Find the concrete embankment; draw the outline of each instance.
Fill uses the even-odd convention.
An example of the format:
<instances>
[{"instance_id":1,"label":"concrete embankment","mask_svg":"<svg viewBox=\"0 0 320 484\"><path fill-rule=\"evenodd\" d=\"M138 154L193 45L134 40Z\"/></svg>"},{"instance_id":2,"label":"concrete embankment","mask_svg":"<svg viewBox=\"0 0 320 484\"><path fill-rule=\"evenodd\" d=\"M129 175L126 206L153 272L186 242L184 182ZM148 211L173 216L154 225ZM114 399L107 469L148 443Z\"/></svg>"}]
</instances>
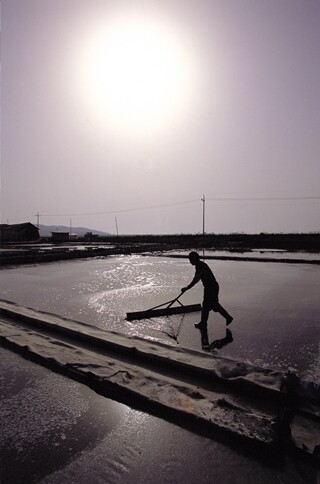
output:
<instances>
[{"instance_id":1,"label":"concrete embankment","mask_svg":"<svg viewBox=\"0 0 320 484\"><path fill-rule=\"evenodd\" d=\"M281 392L281 385L285 376L280 372L272 369L256 367L243 362L136 338L112 332L107 332L95 327L17 305L7 301L0 301L0 340L2 344L52 369L63 373L86 384L101 394L138 408L201 431L209 432L213 437L279 451L284 446L287 451L293 451L317 461L316 453L320 432L320 406L318 400Z\"/></svg>"}]
</instances>

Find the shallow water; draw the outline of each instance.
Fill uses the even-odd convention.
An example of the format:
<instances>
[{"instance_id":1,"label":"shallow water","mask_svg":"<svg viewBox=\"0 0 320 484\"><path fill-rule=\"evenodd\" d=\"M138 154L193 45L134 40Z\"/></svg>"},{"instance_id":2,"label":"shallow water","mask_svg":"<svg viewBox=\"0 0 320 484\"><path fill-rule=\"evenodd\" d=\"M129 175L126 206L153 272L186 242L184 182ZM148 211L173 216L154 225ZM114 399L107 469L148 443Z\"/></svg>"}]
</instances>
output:
<instances>
[{"instance_id":1,"label":"shallow water","mask_svg":"<svg viewBox=\"0 0 320 484\"><path fill-rule=\"evenodd\" d=\"M135 255L45 264L2 269L0 282L1 298L16 302L20 304L88 323L101 328L201 350L201 335L193 323L199 321L200 314L196 313L128 322L125 318L127 312L147 309L175 298L194 275L194 269L186 259L173 259L160 257ZM230 328L232 335L224 346L226 333L225 322L217 313L210 312L208 336L209 343L218 341L213 353L285 370L289 367L314 380L320 380L319 340L320 332L319 322L320 306L320 266L305 264L293 265L289 264L208 260L207 262L214 272L220 285L220 302L235 318ZM181 302L186 304L199 303L202 299L202 287L201 282L181 297Z\"/></svg>"}]
</instances>

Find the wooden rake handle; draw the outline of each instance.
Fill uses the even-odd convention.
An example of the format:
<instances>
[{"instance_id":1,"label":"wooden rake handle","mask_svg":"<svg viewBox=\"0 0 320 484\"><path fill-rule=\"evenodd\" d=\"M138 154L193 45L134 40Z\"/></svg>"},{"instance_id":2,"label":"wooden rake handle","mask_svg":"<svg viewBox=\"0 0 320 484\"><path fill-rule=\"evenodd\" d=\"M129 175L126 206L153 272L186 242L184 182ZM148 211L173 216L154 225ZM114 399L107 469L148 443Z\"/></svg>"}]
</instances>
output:
<instances>
[{"instance_id":1,"label":"wooden rake handle","mask_svg":"<svg viewBox=\"0 0 320 484\"><path fill-rule=\"evenodd\" d=\"M170 308L173 304L173 303L177 301L182 307L183 305L179 300L179 299L183 293L184 292L181 292L178 297L172 300L161 304L151 308L147 311L151 311L153 310L161 307L167 305L167 308Z\"/></svg>"}]
</instances>

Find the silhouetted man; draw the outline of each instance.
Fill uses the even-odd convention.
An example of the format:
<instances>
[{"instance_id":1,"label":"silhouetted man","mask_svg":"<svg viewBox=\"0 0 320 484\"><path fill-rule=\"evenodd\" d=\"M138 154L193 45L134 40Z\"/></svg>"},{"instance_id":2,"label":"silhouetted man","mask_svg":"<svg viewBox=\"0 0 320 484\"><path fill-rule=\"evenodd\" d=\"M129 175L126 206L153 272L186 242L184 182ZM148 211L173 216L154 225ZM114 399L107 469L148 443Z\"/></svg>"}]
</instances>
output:
<instances>
[{"instance_id":1,"label":"silhouetted man","mask_svg":"<svg viewBox=\"0 0 320 484\"><path fill-rule=\"evenodd\" d=\"M196 271L193 279L189 285L181 289L181 293L190 289L201 280L204 287L204 296L201 317L201 321L195 324L196 328L206 328L210 309L217 312L225 318L227 327L232 322L233 318L220 304L218 299L219 289L219 285L213 273L207 264L200 260L199 254L196 252L190 252L189 257L190 263L195 266Z\"/></svg>"}]
</instances>

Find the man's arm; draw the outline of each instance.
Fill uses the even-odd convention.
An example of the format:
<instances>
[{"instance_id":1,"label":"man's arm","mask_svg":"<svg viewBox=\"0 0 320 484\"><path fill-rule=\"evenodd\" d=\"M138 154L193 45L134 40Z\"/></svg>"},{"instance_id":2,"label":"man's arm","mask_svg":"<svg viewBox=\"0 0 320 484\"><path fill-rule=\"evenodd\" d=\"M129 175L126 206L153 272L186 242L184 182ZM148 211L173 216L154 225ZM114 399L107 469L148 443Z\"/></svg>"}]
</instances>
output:
<instances>
[{"instance_id":1,"label":"man's arm","mask_svg":"<svg viewBox=\"0 0 320 484\"><path fill-rule=\"evenodd\" d=\"M193 279L189 285L185 287L181 288L181 291L182 293L190 289L197 283L200 281L200 274L198 274L197 271Z\"/></svg>"}]
</instances>

